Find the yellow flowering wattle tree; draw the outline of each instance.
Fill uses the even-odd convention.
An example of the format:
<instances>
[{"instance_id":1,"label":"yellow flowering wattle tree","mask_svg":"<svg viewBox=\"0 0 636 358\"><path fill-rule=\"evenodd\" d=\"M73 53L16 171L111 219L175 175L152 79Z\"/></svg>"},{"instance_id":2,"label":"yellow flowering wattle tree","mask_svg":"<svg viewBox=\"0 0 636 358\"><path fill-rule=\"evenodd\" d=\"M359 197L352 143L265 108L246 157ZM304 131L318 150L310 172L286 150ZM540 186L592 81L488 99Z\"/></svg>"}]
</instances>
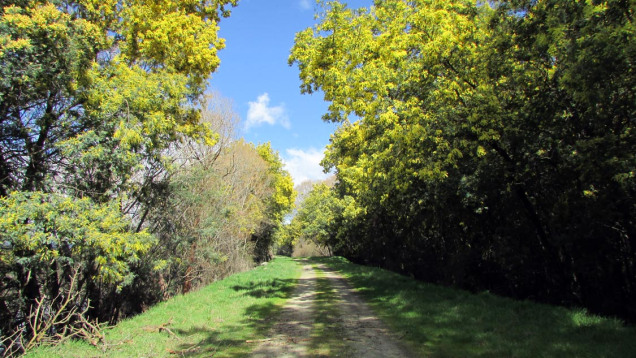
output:
<instances>
[{"instance_id":1,"label":"yellow flowering wattle tree","mask_svg":"<svg viewBox=\"0 0 636 358\"><path fill-rule=\"evenodd\" d=\"M323 165L336 170L338 196L351 202L343 212L342 253L358 261L377 264L433 281L479 290L487 289L511 296L584 306L600 312L636 319L633 303L636 298L635 281L636 191L635 79L633 67L636 51L633 1L560 1L378 0L368 9L352 10L338 2L325 1L317 26L298 33L289 61L299 67L302 92L322 91L330 106L323 119L342 124L331 139Z\"/></svg>"},{"instance_id":2,"label":"yellow flowering wattle tree","mask_svg":"<svg viewBox=\"0 0 636 358\"><path fill-rule=\"evenodd\" d=\"M63 306L55 292L82 289L75 306L83 310L88 307L90 316L112 321L116 306L108 297L132 282L131 268L154 241L143 229L146 209L171 171L170 150L186 137L212 146L218 136L200 120L200 103L210 75L220 63L216 52L224 47L224 40L218 36L219 22L239 0L131 1L59 0L27 0L23 1L3 1L0 8L0 194L3 217L0 239L3 243L1 275L11 278L1 285L2 322L0 327L3 337L34 338L36 329L30 316L37 305L47 304L47 317L55 317L55 310ZM70 268L79 270L74 282L67 273ZM10 349L23 350L17 339Z\"/></svg>"}]
</instances>

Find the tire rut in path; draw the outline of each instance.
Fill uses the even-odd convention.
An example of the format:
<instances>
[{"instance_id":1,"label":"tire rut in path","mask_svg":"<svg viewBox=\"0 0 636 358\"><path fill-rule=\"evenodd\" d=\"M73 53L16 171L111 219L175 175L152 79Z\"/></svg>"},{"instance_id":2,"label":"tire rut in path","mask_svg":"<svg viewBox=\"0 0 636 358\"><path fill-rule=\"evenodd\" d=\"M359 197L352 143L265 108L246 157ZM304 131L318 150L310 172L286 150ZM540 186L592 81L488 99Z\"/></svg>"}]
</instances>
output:
<instances>
[{"instance_id":1,"label":"tire rut in path","mask_svg":"<svg viewBox=\"0 0 636 358\"><path fill-rule=\"evenodd\" d=\"M337 298L333 303L339 314L336 323L341 327L344 334L342 338L348 346L346 357L414 357L391 331L375 315L367 304L356 295L343 277L323 264L319 264L315 266L323 272L336 294ZM312 339L321 339L311 336L315 317L315 307L317 280L316 273L309 262L305 261L303 265L303 272L292 296L279 316L277 322L272 328L268 339L262 341L253 352L252 357L256 358L275 357L312 357L309 347ZM342 356L337 352L333 352L334 356Z\"/></svg>"},{"instance_id":2,"label":"tire rut in path","mask_svg":"<svg viewBox=\"0 0 636 358\"><path fill-rule=\"evenodd\" d=\"M314 301L316 293L316 274L311 265L304 263L302 273L291 297L279 315L277 321L271 330L268 336L269 338L261 342L252 353L252 357L256 358L283 357L308 357L307 352L307 348L310 342L310 336L313 324Z\"/></svg>"},{"instance_id":3,"label":"tire rut in path","mask_svg":"<svg viewBox=\"0 0 636 358\"><path fill-rule=\"evenodd\" d=\"M377 317L371 309L352 289L343 277L323 264L319 264L319 268L324 272L325 277L328 278L332 287L337 293L339 297L337 304L340 314L341 324L346 334L345 339L349 341L352 348L355 354L354 357L374 358L385 357L411 357L413 356L399 340L397 336Z\"/></svg>"}]
</instances>

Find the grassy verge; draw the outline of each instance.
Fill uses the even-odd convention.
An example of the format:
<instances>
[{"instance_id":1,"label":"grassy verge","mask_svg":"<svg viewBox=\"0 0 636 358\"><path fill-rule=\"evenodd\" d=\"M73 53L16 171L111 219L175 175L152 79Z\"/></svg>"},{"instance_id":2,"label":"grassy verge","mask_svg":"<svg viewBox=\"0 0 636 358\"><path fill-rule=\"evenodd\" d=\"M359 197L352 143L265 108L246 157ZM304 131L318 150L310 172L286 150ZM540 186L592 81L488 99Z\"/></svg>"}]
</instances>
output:
<instances>
[{"instance_id":1,"label":"grassy verge","mask_svg":"<svg viewBox=\"0 0 636 358\"><path fill-rule=\"evenodd\" d=\"M343 339L345 335L344 328L341 323L340 314L336 301L338 297L330 283L328 278L326 278L323 271L319 269L314 265L317 279L316 284L316 291L314 321L311 334L311 340L308 351L308 355L312 357L326 357L347 356L351 353L349 348Z\"/></svg>"},{"instance_id":2,"label":"grassy verge","mask_svg":"<svg viewBox=\"0 0 636 358\"><path fill-rule=\"evenodd\" d=\"M636 357L636 328L623 325L620 321L590 315L581 310L575 310L523 301L517 301L492 295L487 293L475 294L419 282L388 271L351 264L341 258L320 258L319 260L340 271L369 303L380 317L403 337L421 356L432 357Z\"/></svg>"},{"instance_id":3,"label":"grassy verge","mask_svg":"<svg viewBox=\"0 0 636 358\"><path fill-rule=\"evenodd\" d=\"M293 259L280 257L265 265L248 272L237 274L212 284L196 292L176 297L153 307L145 313L124 321L106 332L106 350L96 348L82 341L75 341L56 347L41 347L31 352L28 357L172 357L178 356L197 357L238 357L247 356L254 346L245 341L263 338L284 302L290 296L302 269Z\"/></svg>"}]
</instances>

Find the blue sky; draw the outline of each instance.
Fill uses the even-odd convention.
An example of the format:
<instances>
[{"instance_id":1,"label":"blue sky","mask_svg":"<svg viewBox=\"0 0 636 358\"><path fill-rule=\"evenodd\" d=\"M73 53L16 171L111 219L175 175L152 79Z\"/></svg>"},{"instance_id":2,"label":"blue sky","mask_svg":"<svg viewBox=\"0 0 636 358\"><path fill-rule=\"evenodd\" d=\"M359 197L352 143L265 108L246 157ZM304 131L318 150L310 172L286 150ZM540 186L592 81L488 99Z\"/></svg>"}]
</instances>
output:
<instances>
[{"instance_id":1,"label":"blue sky","mask_svg":"<svg viewBox=\"0 0 636 358\"><path fill-rule=\"evenodd\" d=\"M226 39L226 48L219 52L221 65L211 77L209 88L232 100L236 111L242 119L239 135L254 143L270 142L273 148L279 152L296 184L308 179L323 179L325 175L319 165L325 147L329 142L329 136L336 129L336 125L321 121L321 117L326 111L327 105L321 93L301 96L299 88L300 84L297 66L288 66L287 61L296 33L314 25L315 0L240 0L238 6L232 9L232 16L221 21L219 35ZM354 0L346 2L353 8L370 5L372 0Z\"/></svg>"}]
</instances>

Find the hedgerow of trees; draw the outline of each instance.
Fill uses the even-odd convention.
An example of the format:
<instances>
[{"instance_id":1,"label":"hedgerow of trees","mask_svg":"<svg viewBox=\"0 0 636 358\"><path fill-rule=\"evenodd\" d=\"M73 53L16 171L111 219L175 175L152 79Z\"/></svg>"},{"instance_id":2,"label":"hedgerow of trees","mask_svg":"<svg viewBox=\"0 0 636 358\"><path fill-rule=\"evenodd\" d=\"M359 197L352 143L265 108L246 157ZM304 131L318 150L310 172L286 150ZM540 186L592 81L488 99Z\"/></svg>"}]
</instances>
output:
<instances>
[{"instance_id":1,"label":"hedgerow of trees","mask_svg":"<svg viewBox=\"0 0 636 358\"><path fill-rule=\"evenodd\" d=\"M184 292L269 258L274 233L295 199L292 184L276 152L267 144L257 146L237 140L232 130L237 120L228 103L218 97L204 98L208 77L220 63L216 52L224 47L224 40L217 36L220 21L238 0L136 1L95 1L30 0L1 2L0 9L0 247L0 355L19 354L37 345L77 337L99 345L100 325L138 312L171 295Z\"/></svg>"},{"instance_id":2,"label":"hedgerow of trees","mask_svg":"<svg viewBox=\"0 0 636 358\"><path fill-rule=\"evenodd\" d=\"M334 227L326 221L320 233L336 252L356 261L390 268L428 281L560 304L582 306L594 311L636 320L636 149L635 2L622 0L595 1L529 0L502 1L378 0L368 9L352 10L337 2L326 2L317 25L297 34L289 63L298 65L304 94L322 90L330 106L323 119L342 124L332 137L323 165L336 171L337 183L327 205L337 207ZM329 197L320 186L314 195Z\"/></svg>"}]
</instances>

